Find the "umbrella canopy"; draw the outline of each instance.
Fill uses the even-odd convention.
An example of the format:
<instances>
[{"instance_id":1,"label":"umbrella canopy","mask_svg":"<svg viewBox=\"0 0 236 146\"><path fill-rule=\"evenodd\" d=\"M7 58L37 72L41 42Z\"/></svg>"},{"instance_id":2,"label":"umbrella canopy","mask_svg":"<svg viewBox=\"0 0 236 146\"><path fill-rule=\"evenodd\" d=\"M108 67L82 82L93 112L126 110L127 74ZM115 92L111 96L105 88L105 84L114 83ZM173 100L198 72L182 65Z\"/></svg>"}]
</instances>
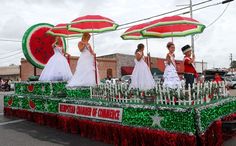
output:
<instances>
[{"instance_id":1,"label":"umbrella canopy","mask_svg":"<svg viewBox=\"0 0 236 146\"><path fill-rule=\"evenodd\" d=\"M79 32L81 33L88 32L93 34L94 33L100 33L108 31L116 30L118 26L118 24L117 24L112 20L103 16L97 15L87 15L78 18L72 21L71 24L68 25L68 30L73 31ZM95 76L96 84L98 83L97 76L97 70L96 55L94 56L95 72ZM92 34L93 42L93 50L94 48L94 37Z\"/></svg>"},{"instance_id":2,"label":"umbrella canopy","mask_svg":"<svg viewBox=\"0 0 236 146\"><path fill-rule=\"evenodd\" d=\"M201 23L194 19L185 17L177 16L172 16L170 17L166 17L152 21L151 21L149 25L142 30L141 33L144 37L154 37L158 38L173 37L181 37L189 35L197 34L203 32L204 28L205 30L205 25L201 24Z\"/></svg>"},{"instance_id":3,"label":"umbrella canopy","mask_svg":"<svg viewBox=\"0 0 236 146\"><path fill-rule=\"evenodd\" d=\"M127 40L135 40L146 39L146 37L144 37L141 33L142 30L150 24L151 23L144 23L136 25L135 25L126 30L121 36L122 39Z\"/></svg>"},{"instance_id":4,"label":"umbrella canopy","mask_svg":"<svg viewBox=\"0 0 236 146\"><path fill-rule=\"evenodd\" d=\"M72 37L81 37L82 35L82 33L70 31L67 29L67 24L59 24L55 26L51 29L46 32L49 34L54 36L67 37L65 38Z\"/></svg>"},{"instance_id":5,"label":"umbrella canopy","mask_svg":"<svg viewBox=\"0 0 236 146\"><path fill-rule=\"evenodd\" d=\"M71 24L68 25L68 30L79 32L85 32L96 33L100 33L102 32L115 30L118 26L114 21L108 18L98 15L87 15L78 18L72 21Z\"/></svg>"}]
</instances>

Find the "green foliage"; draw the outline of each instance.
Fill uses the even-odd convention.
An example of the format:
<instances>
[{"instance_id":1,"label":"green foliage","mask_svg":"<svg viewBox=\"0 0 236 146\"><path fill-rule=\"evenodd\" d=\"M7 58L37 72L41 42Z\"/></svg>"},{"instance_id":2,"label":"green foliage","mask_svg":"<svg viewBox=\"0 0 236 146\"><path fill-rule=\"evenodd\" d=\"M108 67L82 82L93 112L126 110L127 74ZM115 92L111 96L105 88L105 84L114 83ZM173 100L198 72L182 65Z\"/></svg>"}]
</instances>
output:
<instances>
[{"instance_id":1,"label":"green foliage","mask_svg":"<svg viewBox=\"0 0 236 146\"><path fill-rule=\"evenodd\" d=\"M230 68L236 68L236 60L233 60L230 65Z\"/></svg>"}]
</instances>

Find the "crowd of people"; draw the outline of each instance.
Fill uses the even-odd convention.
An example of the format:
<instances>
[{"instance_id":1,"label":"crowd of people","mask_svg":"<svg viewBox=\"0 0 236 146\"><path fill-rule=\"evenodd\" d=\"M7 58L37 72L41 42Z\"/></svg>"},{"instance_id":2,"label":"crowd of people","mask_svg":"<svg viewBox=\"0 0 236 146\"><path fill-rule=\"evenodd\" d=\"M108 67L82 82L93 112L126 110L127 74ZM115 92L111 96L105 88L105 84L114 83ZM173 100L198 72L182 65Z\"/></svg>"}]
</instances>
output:
<instances>
[{"instance_id":1,"label":"crowd of people","mask_svg":"<svg viewBox=\"0 0 236 146\"><path fill-rule=\"evenodd\" d=\"M1 78L0 79L0 91L10 91L11 89L11 80L8 80L10 79L5 80Z\"/></svg>"}]
</instances>

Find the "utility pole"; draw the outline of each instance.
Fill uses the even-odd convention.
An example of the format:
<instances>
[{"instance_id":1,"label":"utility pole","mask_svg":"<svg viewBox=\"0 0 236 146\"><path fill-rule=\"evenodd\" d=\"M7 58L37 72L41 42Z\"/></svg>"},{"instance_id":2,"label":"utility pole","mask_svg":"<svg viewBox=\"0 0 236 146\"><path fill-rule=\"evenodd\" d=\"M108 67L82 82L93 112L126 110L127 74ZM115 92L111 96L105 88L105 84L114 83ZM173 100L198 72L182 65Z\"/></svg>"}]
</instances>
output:
<instances>
[{"instance_id":1,"label":"utility pole","mask_svg":"<svg viewBox=\"0 0 236 146\"><path fill-rule=\"evenodd\" d=\"M232 53L230 53L230 70L233 75L233 71L232 64L233 60Z\"/></svg>"},{"instance_id":2,"label":"utility pole","mask_svg":"<svg viewBox=\"0 0 236 146\"><path fill-rule=\"evenodd\" d=\"M230 67L231 67L233 59L232 54L231 52L230 54Z\"/></svg>"},{"instance_id":3,"label":"utility pole","mask_svg":"<svg viewBox=\"0 0 236 146\"><path fill-rule=\"evenodd\" d=\"M194 35L191 35L191 45L193 53L194 55ZM193 18L192 9L192 0L190 0L190 17Z\"/></svg>"}]
</instances>

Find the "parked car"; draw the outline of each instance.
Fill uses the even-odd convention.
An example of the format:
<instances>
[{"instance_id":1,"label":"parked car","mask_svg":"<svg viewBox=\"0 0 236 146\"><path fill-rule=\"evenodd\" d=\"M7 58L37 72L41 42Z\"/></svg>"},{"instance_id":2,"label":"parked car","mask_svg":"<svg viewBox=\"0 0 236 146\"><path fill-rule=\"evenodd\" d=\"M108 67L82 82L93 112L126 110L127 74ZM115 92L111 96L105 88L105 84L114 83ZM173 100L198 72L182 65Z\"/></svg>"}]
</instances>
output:
<instances>
[{"instance_id":1,"label":"parked car","mask_svg":"<svg viewBox=\"0 0 236 146\"><path fill-rule=\"evenodd\" d=\"M130 83L131 83L131 75L125 75L121 77L121 82Z\"/></svg>"},{"instance_id":2,"label":"parked car","mask_svg":"<svg viewBox=\"0 0 236 146\"><path fill-rule=\"evenodd\" d=\"M99 83L104 84L114 84L118 82L119 82L119 78L113 78L107 79L109 78L105 78L99 81L101 82Z\"/></svg>"},{"instance_id":3,"label":"parked car","mask_svg":"<svg viewBox=\"0 0 236 146\"><path fill-rule=\"evenodd\" d=\"M228 87L236 89L236 77L233 78L229 79L231 80L227 80L227 83Z\"/></svg>"},{"instance_id":4,"label":"parked car","mask_svg":"<svg viewBox=\"0 0 236 146\"><path fill-rule=\"evenodd\" d=\"M117 84L115 83L119 82L119 78L113 78L105 80L105 83L108 84Z\"/></svg>"},{"instance_id":5,"label":"parked car","mask_svg":"<svg viewBox=\"0 0 236 146\"><path fill-rule=\"evenodd\" d=\"M215 79L215 75L216 73L220 75L222 79L223 80L224 80L224 76L228 73L227 72L226 70L218 69L208 69L210 70L205 70L204 73L204 80L207 81L213 81Z\"/></svg>"},{"instance_id":6,"label":"parked car","mask_svg":"<svg viewBox=\"0 0 236 146\"><path fill-rule=\"evenodd\" d=\"M153 75L153 77L156 83L162 84L164 82L163 75Z\"/></svg>"},{"instance_id":7,"label":"parked car","mask_svg":"<svg viewBox=\"0 0 236 146\"><path fill-rule=\"evenodd\" d=\"M0 87L0 91L10 91L11 90L11 86L9 85L8 80L6 82L2 82Z\"/></svg>"}]
</instances>

